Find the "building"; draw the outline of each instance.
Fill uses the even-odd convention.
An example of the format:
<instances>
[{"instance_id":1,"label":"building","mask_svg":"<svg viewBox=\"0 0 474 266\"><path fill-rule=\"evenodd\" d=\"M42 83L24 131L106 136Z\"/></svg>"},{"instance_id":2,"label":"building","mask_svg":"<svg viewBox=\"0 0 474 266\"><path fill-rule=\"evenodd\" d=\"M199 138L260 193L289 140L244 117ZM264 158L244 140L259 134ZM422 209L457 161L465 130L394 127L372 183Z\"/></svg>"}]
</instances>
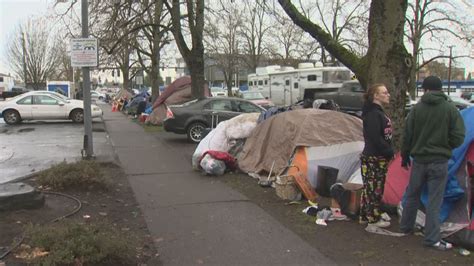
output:
<instances>
[{"instance_id":1,"label":"building","mask_svg":"<svg viewBox=\"0 0 474 266\"><path fill-rule=\"evenodd\" d=\"M6 91L10 91L11 89L14 85L14 79L11 75L7 74L0 73L0 92Z\"/></svg>"}]
</instances>

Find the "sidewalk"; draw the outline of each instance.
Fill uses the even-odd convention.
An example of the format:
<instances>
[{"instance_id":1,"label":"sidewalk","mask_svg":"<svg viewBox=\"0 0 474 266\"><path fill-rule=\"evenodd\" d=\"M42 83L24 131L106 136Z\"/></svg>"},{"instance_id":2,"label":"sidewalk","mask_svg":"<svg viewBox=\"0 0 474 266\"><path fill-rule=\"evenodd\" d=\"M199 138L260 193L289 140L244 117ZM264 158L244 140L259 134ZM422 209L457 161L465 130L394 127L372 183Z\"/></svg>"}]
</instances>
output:
<instances>
[{"instance_id":1,"label":"sidewalk","mask_svg":"<svg viewBox=\"0 0 474 266\"><path fill-rule=\"evenodd\" d=\"M295 234L287 229L257 205L249 201L246 197L220 182L215 182L215 178L201 175L191 169L191 158L183 153L182 149L191 149L193 145L184 145L166 139L166 134L154 134L146 133L141 126L129 120L120 112L111 112L110 105L101 105L104 112L104 122L117 156L126 173L144 214L151 234L156 241L161 260L164 265L190 265L195 264L218 265L320 265L334 264L331 261Z\"/></svg>"}]
</instances>

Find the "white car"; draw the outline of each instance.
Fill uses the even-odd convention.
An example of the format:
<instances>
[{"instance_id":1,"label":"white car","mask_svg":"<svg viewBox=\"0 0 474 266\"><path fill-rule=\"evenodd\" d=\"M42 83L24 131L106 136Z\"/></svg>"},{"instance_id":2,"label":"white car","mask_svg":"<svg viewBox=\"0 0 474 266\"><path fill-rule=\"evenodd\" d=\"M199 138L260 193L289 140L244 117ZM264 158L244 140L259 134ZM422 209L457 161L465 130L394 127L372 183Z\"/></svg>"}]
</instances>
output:
<instances>
[{"instance_id":1,"label":"white car","mask_svg":"<svg viewBox=\"0 0 474 266\"><path fill-rule=\"evenodd\" d=\"M97 92L98 91L91 91L91 100L104 100L106 98L105 94Z\"/></svg>"},{"instance_id":2,"label":"white car","mask_svg":"<svg viewBox=\"0 0 474 266\"><path fill-rule=\"evenodd\" d=\"M212 87L210 88L211 96L214 97L227 97L228 95L226 90L220 87Z\"/></svg>"},{"instance_id":3,"label":"white car","mask_svg":"<svg viewBox=\"0 0 474 266\"><path fill-rule=\"evenodd\" d=\"M56 95L54 92L47 92L35 91L20 95L3 102L0 102L0 117L3 117L6 124L17 124L24 120L66 120L71 119L73 122L80 123L84 122L83 101L70 99ZM102 110L97 105L91 104L91 110L92 118L98 117L102 117Z\"/></svg>"}]
</instances>

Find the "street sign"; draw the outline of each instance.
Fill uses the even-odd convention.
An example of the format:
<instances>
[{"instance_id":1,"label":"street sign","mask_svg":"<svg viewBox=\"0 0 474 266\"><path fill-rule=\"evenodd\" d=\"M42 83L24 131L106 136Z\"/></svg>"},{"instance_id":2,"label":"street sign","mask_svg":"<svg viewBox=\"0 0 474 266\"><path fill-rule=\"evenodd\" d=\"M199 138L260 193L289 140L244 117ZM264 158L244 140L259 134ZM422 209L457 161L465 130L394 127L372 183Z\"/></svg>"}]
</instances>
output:
<instances>
[{"instance_id":1,"label":"street sign","mask_svg":"<svg viewBox=\"0 0 474 266\"><path fill-rule=\"evenodd\" d=\"M72 67L98 67L98 44L97 39L93 38L80 38L76 39L71 39L71 63Z\"/></svg>"}]
</instances>

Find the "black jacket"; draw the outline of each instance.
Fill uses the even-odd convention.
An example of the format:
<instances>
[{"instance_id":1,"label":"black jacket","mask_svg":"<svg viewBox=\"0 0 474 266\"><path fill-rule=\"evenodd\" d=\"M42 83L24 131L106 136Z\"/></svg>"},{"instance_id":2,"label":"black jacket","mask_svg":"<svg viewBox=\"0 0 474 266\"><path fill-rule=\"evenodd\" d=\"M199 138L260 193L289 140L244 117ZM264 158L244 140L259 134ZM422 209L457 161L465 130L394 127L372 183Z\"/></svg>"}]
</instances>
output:
<instances>
[{"instance_id":1,"label":"black jacket","mask_svg":"<svg viewBox=\"0 0 474 266\"><path fill-rule=\"evenodd\" d=\"M363 108L362 112L363 126L363 132L365 144L362 154L368 156L382 156L390 160L394 155L394 151L392 145L392 126L391 121L385 113L380 105L373 103L366 103Z\"/></svg>"}]
</instances>

